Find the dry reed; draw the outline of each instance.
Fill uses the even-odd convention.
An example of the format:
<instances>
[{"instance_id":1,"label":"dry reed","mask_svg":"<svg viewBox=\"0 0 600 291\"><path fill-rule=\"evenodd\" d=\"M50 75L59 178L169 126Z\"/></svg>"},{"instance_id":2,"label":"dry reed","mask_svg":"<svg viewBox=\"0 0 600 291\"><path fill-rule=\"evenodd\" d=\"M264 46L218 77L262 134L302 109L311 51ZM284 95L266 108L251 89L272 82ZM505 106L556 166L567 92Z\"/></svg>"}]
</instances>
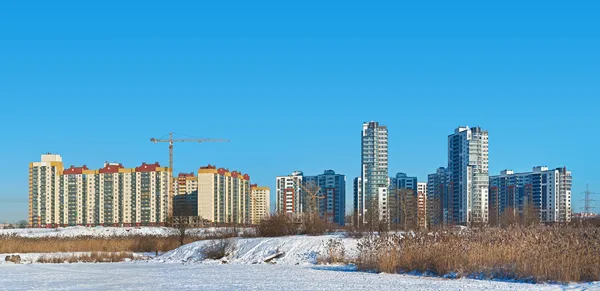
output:
<instances>
[{"instance_id":1,"label":"dry reed","mask_svg":"<svg viewBox=\"0 0 600 291\"><path fill-rule=\"evenodd\" d=\"M346 258L346 251L344 245L340 239L330 239L325 243L323 251L317 255L317 263L322 264L337 264L346 263L350 262Z\"/></svg>"},{"instance_id":2,"label":"dry reed","mask_svg":"<svg viewBox=\"0 0 600 291\"><path fill-rule=\"evenodd\" d=\"M552 228L541 227L537 228L517 228L501 229L497 228L473 229L466 231L441 231L433 233L418 232L413 235L377 237L366 237L359 242L359 256L356 263L360 270L376 271L389 273L418 271L419 272L429 272L439 275L454 274L458 276L473 276L491 278L515 279L539 281L575 282L600 280L600 228Z\"/></svg>"},{"instance_id":3,"label":"dry reed","mask_svg":"<svg viewBox=\"0 0 600 291\"><path fill-rule=\"evenodd\" d=\"M38 258L37 263L76 263L80 262L87 263L112 262L121 262L127 259L134 260L135 256L130 252L115 252L111 253L97 252L92 252L89 254L75 254L68 256L47 256L45 255Z\"/></svg>"}]
</instances>

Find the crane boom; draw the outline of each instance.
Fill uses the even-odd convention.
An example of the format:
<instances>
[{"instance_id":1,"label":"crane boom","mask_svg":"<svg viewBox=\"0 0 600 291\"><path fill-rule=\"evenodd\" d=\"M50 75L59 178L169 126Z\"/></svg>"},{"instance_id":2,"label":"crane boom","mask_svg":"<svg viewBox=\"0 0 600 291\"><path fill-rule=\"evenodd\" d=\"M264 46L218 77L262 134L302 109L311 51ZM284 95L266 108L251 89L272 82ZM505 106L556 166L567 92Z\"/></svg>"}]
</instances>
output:
<instances>
[{"instance_id":1,"label":"crane boom","mask_svg":"<svg viewBox=\"0 0 600 291\"><path fill-rule=\"evenodd\" d=\"M165 142L169 143L169 169L170 173L168 189L169 193L168 192L169 200L169 204L168 211L171 218L173 215L173 199L174 189L172 189L173 185L173 144L176 142L195 142L199 143L208 142L229 142L229 140L225 139L196 138L178 139L173 139L173 134L171 131L169 134L169 139L163 139L151 138L150 141L154 143Z\"/></svg>"},{"instance_id":2,"label":"crane boom","mask_svg":"<svg viewBox=\"0 0 600 291\"><path fill-rule=\"evenodd\" d=\"M196 139L159 139L151 138L150 141L155 143L162 142L170 142L168 143L175 142L196 142L200 143L205 142L229 142L229 140L223 139L212 139L208 138Z\"/></svg>"}]
</instances>

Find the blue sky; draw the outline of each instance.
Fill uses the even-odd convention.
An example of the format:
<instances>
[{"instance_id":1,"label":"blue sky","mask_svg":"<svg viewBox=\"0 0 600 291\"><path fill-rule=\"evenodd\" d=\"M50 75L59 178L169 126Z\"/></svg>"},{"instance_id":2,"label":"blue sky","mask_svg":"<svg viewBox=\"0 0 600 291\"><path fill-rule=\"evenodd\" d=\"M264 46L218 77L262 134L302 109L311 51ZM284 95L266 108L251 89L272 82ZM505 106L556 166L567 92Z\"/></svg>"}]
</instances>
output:
<instances>
[{"instance_id":1,"label":"blue sky","mask_svg":"<svg viewBox=\"0 0 600 291\"><path fill-rule=\"evenodd\" d=\"M232 143L175 144L175 171L190 172L208 163L249 173L253 182L274 188L276 175L286 175L297 169L315 175L328 168L347 175L348 208L351 203L351 178L360 174L360 129L364 121L376 120L389 127L390 174L402 171L422 179L446 163L447 137L459 125L480 126L489 131L491 175L507 168L526 172L536 165L565 166L573 172L573 204L578 212L586 182L599 193L598 169L600 68L600 23L596 2L520 1L402 2L306 1L180 1L176 3L160 1L4 1L0 6L0 110L2 166L0 170L0 221L24 219L27 215L28 163L39 159L40 153L53 152L61 154L67 166L84 164L97 169L106 161L119 161L132 168L144 161L168 164L167 145L148 142L171 131L181 136L228 138Z\"/></svg>"}]
</instances>

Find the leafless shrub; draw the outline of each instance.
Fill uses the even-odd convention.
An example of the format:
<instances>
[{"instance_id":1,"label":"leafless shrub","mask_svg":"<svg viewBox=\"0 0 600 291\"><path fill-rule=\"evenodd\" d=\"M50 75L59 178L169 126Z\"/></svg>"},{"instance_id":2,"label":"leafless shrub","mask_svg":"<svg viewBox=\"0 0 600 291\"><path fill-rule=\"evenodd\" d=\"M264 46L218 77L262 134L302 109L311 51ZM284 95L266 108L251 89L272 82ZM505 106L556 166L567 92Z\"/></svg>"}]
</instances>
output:
<instances>
[{"instance_id":1,"label":"leafless shrub","mask_svg":"<svg viewBox=\"0 0 600 291\"><path fill-rule=\"evenodd\" d=\"M310 214L305 216L303 220L302 225L301 233L304 234L316 236L317 235L323 235L328 231L329 227L328 222L322 219L316 214Z\"/></svg>"},{"instance_id":2,"label":"leafless shrub","mask_svg":"<svg viewBox=\"0 0 600 291\"><path fill-rule=\"evenodd\" d=\"M346 237L350 238L354 238L359 239L364 237L365 236L365 232L364 231L359 229L360 228L350 227L352 228L347 228L344 233Z\"/></svg>"},{"instance_id":3,"label":"leafless shrub","mask_svg":"<svg viewBox=\"0 0 600 291\"><path fill-rule=\"evenodd\" d=\"M63 258L55 256L42 256L38 258L37 262L40 263L62 263L66 262L65 258Z\"/></svg>"},{"instance_id":4,"label":"leafless shrub","mask_svg":"<svg viewBox=\"0 0 600 291\"><path fill-rule=\"evenodd\" d=\"M257 234L261 237L277 237L297 234L298 230L298 225L294 223L291 218L284 214L277 214L266 218L261 221L257 228Z\"/></svg>"},{"instance_id":5,"label":"leafless shrub","mask_svg":"<svg viewBox=\"0 0 600 291\"><path fill-rule=\"evenodd\" d=\"M10 262L17 264L20 264L22 259L21 259L20 255L9 255L5 257L5 261Z\"/></svg>"},{"instance_id":6,"label":"leafless shrub","mask_svg":"<svg viewBox=\"0 0 600 291\"><path fill-rule=\"evenodd\" d=\"M204 258L207 259L217 260L221 259L225 257L233 252L235 247L233 239L218 239L216 240L212 240L204 246L201 251Z\"/></svg>"}]
</instances>

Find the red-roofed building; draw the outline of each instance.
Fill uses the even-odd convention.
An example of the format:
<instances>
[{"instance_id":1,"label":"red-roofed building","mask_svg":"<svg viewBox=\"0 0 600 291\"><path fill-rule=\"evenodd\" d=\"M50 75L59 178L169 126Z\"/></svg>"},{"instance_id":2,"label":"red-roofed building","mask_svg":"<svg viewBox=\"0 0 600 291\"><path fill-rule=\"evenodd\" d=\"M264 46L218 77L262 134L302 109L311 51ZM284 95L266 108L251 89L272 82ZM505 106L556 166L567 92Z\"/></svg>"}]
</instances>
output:
<instances>
[{"instance_id":1,"label":"red-roofed building","mask_svg":"<svg viewBox=\"0 0 600 291\"><path fill-rule=\"evenodd\" d=\"M231 171L225 168L218 168L213 165L200 167L198 171L198 211L198 215L212 222L221 223L250 223L251 219L250 215L251 211L249 202L250 198L250 176L235 170Z\"/></svg>"},{"instance_id":2,"label":"red-roofed building","mask_svg":"<svg viewBox=\"0 0 600 291\"><path fill-rule=\"evenodd\" d=\"M168 194L170 169L161 167L159 163L148 164L144 163L134 168L125 168L121 163L112 163L106 162L99 170L91 170L85 165L79 167L73 166L63 169L62 158L58 155L47 154L42 156L41 162L30 163L30 213L29 226L34 227L55 227L76 225L97 226L164 225L170 213L171 200Z\"/></svg>"}]
</instances>

